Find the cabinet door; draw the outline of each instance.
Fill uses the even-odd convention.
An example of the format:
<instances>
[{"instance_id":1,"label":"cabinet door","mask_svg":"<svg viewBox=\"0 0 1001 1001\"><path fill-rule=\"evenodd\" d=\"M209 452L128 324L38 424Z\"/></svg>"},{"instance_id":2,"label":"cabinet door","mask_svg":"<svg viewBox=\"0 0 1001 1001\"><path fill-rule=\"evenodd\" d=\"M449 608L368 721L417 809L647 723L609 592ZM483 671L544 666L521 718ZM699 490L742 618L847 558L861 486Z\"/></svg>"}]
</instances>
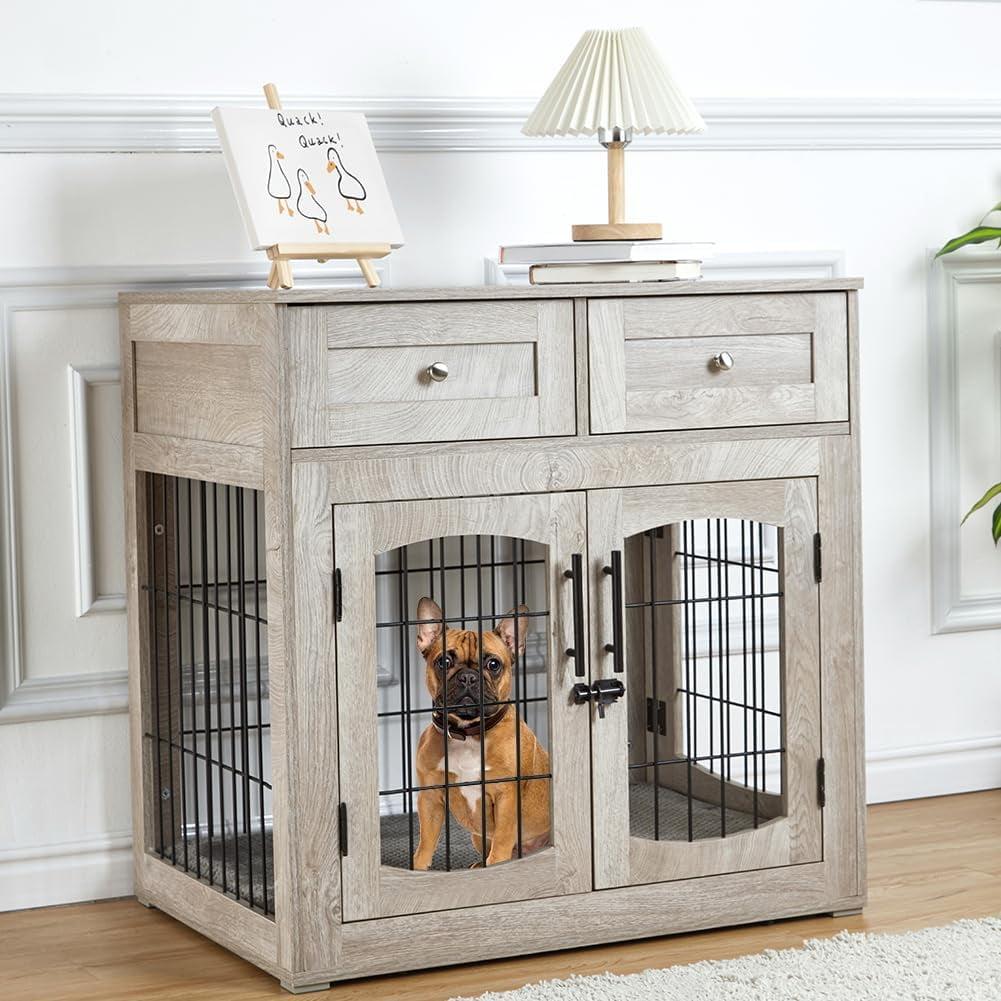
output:
<instances>
[{"instance_id":1,"label":"cabinet door","mask_svg":"<svg viewBox=\"0 0 1001 1001\"><path fill-rule=\"evenodd\" d=\"M336 624L340 781L349 837L342 863L343 914L348 921L579 892L591 888L591 860L588 714L572 704L570 692L587 668L586 643L573 640L584 628L587 600L582 564L586 536L583 492L339 506L334 508L334 546L341 583L341 620ZM577 565L576 579L564 576Z\"/></svg>"},{"instance_id":2,"label":"cabinet door","mask_svg":"<svg viewBox=\"0 0 1001 1001\"><path fill-rule=\"evenodd\" d=\"M589 546L595 629L592 650L593 676L623 681L626 694L593 723L595 887L614 887L818 861L822 858L822 827L817 785L821 742L818 591L814 568L814 540L817 527L816 481L811 479L701 484L589 492Z\"/></svg>"}]
</instances>

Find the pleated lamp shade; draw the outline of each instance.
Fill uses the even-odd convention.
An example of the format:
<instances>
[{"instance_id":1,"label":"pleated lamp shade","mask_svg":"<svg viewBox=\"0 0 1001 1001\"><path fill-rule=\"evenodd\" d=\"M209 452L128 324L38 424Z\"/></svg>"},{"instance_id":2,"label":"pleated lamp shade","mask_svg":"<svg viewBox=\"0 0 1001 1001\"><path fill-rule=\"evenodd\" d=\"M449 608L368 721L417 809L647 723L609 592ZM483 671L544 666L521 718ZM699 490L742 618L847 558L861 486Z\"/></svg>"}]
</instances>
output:
<instances>
[{"instance_id":1,"label":"pleated lamp shade","mask_svg":"<svg viewBox=\"0 0 1001 1001\"><path fill-rule=\"evenodd\" d=\"M679 89L643 28L586 31L521 129L527 136L591 136L601 132L611 135L613 129L630 130L634 134L689 134L704 131L705 123L689 98Z\"/></svg>"}]
</instances>

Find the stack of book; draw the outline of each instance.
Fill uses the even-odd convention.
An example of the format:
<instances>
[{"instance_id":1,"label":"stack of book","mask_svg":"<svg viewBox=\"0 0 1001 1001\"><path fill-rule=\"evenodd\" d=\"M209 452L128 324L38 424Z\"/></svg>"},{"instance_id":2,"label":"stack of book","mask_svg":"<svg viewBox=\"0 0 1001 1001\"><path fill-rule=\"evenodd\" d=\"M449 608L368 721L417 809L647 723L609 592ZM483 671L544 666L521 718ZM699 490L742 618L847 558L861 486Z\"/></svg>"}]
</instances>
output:
<instances>
[{"instance_id":1,"label":"stack of book","mask_svg":"<svg viewBox=\"0 0 1001 1001\"><path fill-rule=\"evenodd\" d=\"M500 248L500 264L520 264L529 266L529 281L533 284L584 283L593 282L640 282L694 280L701 277L703 261L712 255L713 243L683 243L652 240L618 240L557 244L508 245Z\"/></svg>"}]
</instances>

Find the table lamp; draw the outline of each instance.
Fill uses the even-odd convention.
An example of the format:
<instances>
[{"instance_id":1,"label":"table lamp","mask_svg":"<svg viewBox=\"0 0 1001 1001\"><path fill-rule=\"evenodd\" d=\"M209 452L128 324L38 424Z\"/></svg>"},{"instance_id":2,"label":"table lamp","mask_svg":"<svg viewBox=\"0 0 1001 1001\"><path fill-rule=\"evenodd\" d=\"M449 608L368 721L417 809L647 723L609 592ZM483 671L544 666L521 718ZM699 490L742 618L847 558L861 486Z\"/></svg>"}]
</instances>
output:
<instances>
[{"instance_id":1,"label":"table lamp","mask_svg":"<svg viewBox=\"0 0 1001 1001\"><path fill-rule=\"evenodd\" d=\"M624 151L634 134L689 134L703 131L706 125L689 98L678 88L643 28L586 31L521 129L527 136L595 136L607 151L608 179L608 223L573 225L573 241L661 239L661 223L625 223L624 178Z\"/></svg>"}]
</instances>

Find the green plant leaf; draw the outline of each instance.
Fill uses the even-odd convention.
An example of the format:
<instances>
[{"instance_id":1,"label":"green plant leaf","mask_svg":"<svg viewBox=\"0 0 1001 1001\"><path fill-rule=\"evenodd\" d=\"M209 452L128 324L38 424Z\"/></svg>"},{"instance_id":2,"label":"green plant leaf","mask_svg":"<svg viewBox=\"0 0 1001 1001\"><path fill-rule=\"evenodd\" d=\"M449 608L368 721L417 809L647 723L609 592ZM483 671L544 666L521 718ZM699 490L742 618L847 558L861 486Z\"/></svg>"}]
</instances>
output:
<instances>
[{"instance_id":1,"label":"green plant leaf","mask_svg":"<svg viewBox=\"0 0 1001 1001\"><path fill-rule=\"evenodd\" d=\"M999 504L997 508L994 510L992 520L992 535L996 547L1001 539L1001 504Z\"/></svg>"},{"instance_id":2,"label":"green plant leaf","mask_svg":"<svg viewBox=\"0 0 1001 1001\"><path fill-rule=\"evenodd\" d=\"M990 487L985 493L970 509L963 518L962 524L976 511L983 507L995 497L1001 495L1001 481Z\"/></svg>"},{"instance_id":3,"label":"green plant leaf","mask_svg":"<svg viewBox=\"0 0 1001 1001\"><path fill-rule=\"evenodd\" d=\"M1001 229L993 227L978 226L966 233L950 240L935 254L936 258L952 252L965 246L983 243L996 239L1001 240Z\"/></svg>"}]
</instances>

